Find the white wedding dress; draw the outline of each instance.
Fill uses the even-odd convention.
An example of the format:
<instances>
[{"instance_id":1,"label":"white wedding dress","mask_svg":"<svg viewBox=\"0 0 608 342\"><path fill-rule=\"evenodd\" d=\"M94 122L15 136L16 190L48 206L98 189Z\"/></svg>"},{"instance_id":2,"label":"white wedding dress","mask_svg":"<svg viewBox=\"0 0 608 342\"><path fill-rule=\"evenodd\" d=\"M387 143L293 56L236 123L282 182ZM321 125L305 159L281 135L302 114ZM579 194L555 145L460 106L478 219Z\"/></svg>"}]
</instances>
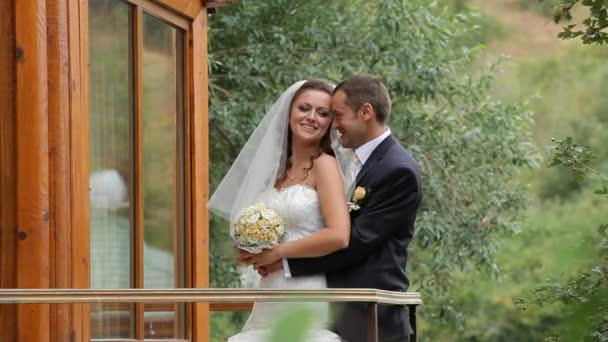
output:
<instances>
[{"instance_id":1,"label":"white wedding dress","mask_svg":"<svg viewBox=\"0 0 608 342\"><path fill-rule=\"evenodd\" d=\"M317 191L305 185L297 184L280 190L272 189L262 195L262 202L279 214L284 221L286 232L285 240L295 240L311 234L323 228L324 224L319 205ZM327 303L284 303L260 302L254 304L253 309L241 332L229 338L227 342L264 342L268 341L273 324L277 322L288 309L304 305L314 310L317 321L315 327L304 340L308 342L338 342L342 341L339 336L327 329L329 318L329 307ZM275 272L260 280L259 288L302 289L320 289L328 287L324 275L307 276L303 277L286 278L283 271Z\"/></svg>"}]
</instances>

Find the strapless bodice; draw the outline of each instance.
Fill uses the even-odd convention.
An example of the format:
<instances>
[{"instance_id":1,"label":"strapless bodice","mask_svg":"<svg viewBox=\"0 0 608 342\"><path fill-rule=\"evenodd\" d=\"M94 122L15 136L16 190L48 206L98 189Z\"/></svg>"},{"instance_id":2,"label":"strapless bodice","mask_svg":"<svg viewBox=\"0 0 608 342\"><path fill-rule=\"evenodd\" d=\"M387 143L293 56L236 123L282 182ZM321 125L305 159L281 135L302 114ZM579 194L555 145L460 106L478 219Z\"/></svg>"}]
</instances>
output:
<instances>
[{"instance_id":1,"label":"strapless bodice","mask_svg":"<svg viewBox=\"0 0 608 342\"><path fill-rule=\"evenodd\" d=\"M306 185L296 184L279 190L275 189L269 190L262 201L270 208L274 210L284 220L286 235L284 239L288 241L300 238L320 230L325 226L320 210L317 191Z\"/></svg>"}]
</instances>

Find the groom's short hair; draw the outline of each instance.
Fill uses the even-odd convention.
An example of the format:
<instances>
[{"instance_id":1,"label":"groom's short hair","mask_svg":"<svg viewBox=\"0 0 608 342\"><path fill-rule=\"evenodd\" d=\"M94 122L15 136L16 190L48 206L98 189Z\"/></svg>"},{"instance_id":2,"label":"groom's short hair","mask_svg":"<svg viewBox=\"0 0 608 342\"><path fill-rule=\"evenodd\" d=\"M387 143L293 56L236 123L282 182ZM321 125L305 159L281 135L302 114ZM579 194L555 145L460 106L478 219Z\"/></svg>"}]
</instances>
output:
<instances>
[{"instance_id":1,"label":"groom's short hair","mask_svg":"<svg viewBox=\"0 0 608 342\"><path fill-rule=\"evenodd\" d=\"M363 74L353 76L339 83L334 89L334 94L341 89L346 95L347 104L353 111L357 111L364 103L370 103L375 111L378 122L385 124L390 116L391 106L391 100L387 89L381 81L373 75Z\"/></svg>"}]
</instances>

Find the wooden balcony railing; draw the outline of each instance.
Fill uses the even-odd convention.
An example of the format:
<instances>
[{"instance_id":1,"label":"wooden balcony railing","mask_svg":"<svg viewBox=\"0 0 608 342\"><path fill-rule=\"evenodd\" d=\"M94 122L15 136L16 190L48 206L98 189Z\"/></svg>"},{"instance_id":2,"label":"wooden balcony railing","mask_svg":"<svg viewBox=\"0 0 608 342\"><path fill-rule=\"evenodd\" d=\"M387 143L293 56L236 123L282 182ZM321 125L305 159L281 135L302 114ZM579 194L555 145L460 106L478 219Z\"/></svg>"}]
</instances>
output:
<instances>
[{"instance_id":1,"label":"wooden balcony railing","mask_svg":"<svg viewBox=\"0 0 608 342\"><path fill-rule=\"evenodd\" d=\"M410 341L417 341L416 307L423 303L420 294L415 292L398 292L370 289L342 289L302 290L256 289L182 288L184 289L0 289L0 304L48 304L71 303L153 303L204 302L212 304L218 303L288 302L363 302L369 304L368 341L378 342L377 317L377 304L390 304L408 306L410 323L414 332L410 337ZM238 310L239 304L234 309Z\"/></svg>"}]
</instances>

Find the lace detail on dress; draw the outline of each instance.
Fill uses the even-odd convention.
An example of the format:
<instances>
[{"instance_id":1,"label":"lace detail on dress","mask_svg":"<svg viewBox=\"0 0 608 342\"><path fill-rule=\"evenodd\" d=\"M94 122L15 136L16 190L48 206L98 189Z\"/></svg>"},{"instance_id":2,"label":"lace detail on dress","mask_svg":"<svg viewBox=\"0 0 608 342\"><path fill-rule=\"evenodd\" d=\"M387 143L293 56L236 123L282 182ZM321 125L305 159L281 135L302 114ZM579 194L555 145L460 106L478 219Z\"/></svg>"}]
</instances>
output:
<instances>
[{"instance_id":1,"label":"lace detail on dress","mask_svg":"<svg viewBox=\"0 0 608 342\"><path fill-rule=\"evenodd\" d=\"M320 210L317 193L314 189L302 184L296 184L280 190L273 189L264 194L261 200L269 207L276 211L283 219L285 223L286 233L285 240L289 241L301 238L322 229L325 225ZM283 303L261 302L255 304L249 317L243 328L241 333L229 338L227 342L263 342L268 341L270 331L277 320L282 314L291 308L305 306L311 308L319 319L315 328L305 340L313 342L341 342L339 336L326 329L329 321L329 308L327 303ZM260 280L259 288L304 289L318 289L327 287L325 277L321 275L292 278L285 278L284 272L275 272Z\"/></svg>"}]
</instances>

